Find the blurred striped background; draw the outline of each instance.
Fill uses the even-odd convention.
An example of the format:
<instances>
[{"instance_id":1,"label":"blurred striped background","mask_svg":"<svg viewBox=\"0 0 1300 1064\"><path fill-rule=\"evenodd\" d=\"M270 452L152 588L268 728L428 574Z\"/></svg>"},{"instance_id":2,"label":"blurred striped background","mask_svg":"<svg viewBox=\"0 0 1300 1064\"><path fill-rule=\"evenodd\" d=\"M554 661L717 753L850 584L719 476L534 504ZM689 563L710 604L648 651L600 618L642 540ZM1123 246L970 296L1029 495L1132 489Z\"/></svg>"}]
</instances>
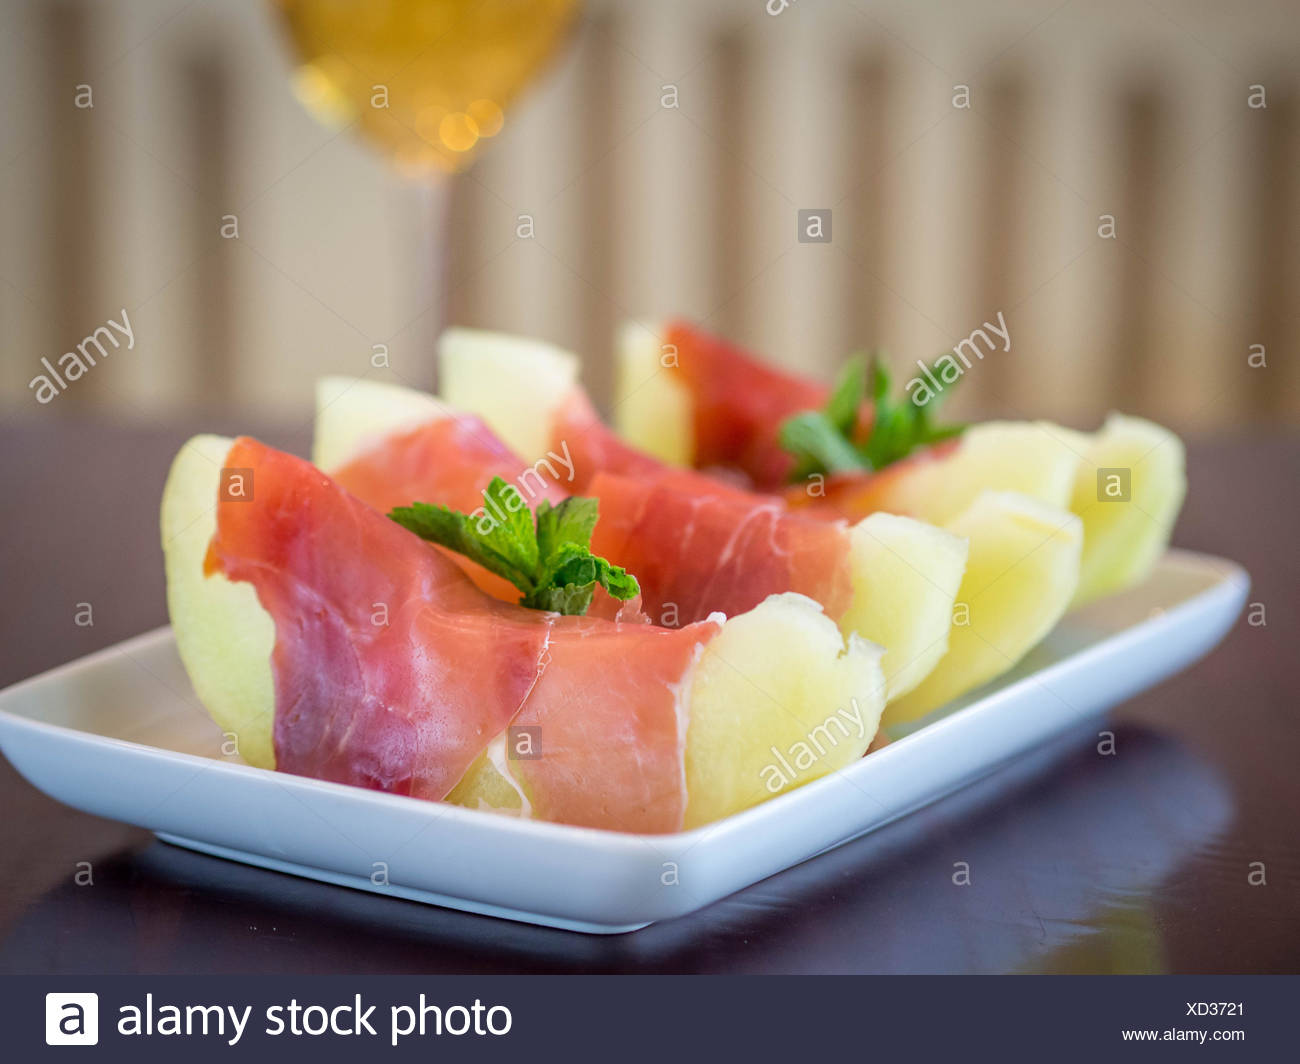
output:
<instances>
[{"instance_id":1,"label":"blurred striped background","mask_svg":"<svg viewBox=\"0 0 1300 1064\"><path fill-rule=\"evenodd\" d=\"M608 400L612 333L620 319L683 314L804 372L827 374L849 350L882 347L899 366L936 355L1002 310L1013 342L964 377L959 402L964 414L1037 414L1089 426L1114 406L1188 429L1297 419L1300 385L1300 22L1294 3L794 0L773 16L763 0L594 0L569 48L450 191L445 307L449 321L539 335L580 351L597 398ZM441 214L429 191L404 181L347 132L319 127L291 95L291 63L272 9L251 0L4 0L0 13L3 175L0 190L0 413L156 418L220 406L267 417L306 415L314 375L370 371L374 344L387 346L394 380L432 384L432 344L442 318L426 230ZM37 406L28 387L42 356L54 359L125 306L138 339L49 405ZM832 208L831 243L798 243L797 210ZM91 85L94 108L74 107L75 85ZM239 239L221 239L221 216L238 217ZM1266 369L1249 366L1252 345L1263 345ZM533 238L516 236L522 214L533 218ZM1098 235L1112 215L1115 239Z\"/></svg>"}]
</instances>

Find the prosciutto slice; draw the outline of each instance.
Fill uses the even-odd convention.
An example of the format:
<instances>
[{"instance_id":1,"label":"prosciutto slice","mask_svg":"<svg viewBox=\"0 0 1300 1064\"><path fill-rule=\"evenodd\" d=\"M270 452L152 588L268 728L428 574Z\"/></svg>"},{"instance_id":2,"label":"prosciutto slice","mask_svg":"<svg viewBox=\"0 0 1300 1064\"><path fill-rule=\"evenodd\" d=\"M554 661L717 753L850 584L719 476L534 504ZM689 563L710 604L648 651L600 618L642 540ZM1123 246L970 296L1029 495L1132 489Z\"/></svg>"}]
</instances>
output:
<instances>
[{"instance_id":1,"label":"prosciutto slice","mask_svg":"<svg viewBox=\"0 0 1300 1064\"><path fill-rule=\"evenodd\" d=\"M506 763L538 814L567 823L635 832L669 832L680 828L685 807L683 700L699 650L721 629L718 619L674 629L533 611L498 601L482 591L448 558L359 500L307 462L241 437L225 458L228 467L252 470L252 498L220 499L205 569L251 585L276 626L272 664L276 704L273 736L277 767L289 772L429 799L443 799L493 739L511 725L537 725L540 758Z\"/></svg>"},{"instance_id":2,"label":"prosciutto slice","mask_svg":"<svg viewBox=\"0 0 1300 1064\"><path fill-rule=\"evenodd\" d=\"M483 505L482 491L496 475L516 484L532 506L544 498L555 504L567 495L552 469L549 476L538 466L535 473L524 476L525 464L475 415L459 414L426 421L414 428L388 435L329 474L341 485L382 511L426 497L419 493L433 491L443 504L468 513Z\"/></svg>"},{"instance_id":3,"label":"prosciutto slice","mask_svg":"<svg viewBox=\"0 0 1300 1064\"><path fill-rule=\"evenodd\" d=\"M591 612L630 620L647 616L669 626L704 620L717 611L732 617L755 607L771 594L794 591L818 601L832 618L840 616L851 598L847 535L844 527L825 523L829 510L806 516L791 515L778 497L744 492L698 472L673 468L623 443L599 419L580 389L557 415L553 452L567 454L574 488L599 499L601 508L591 548L637 576L642 588L639 614L598 593ZM446 417L379 440L335 473L338 482L381 511L418 500L472 512L483 504L481 491L495 475L515 484L533 506L539 494L556 503L564 494L558 482L545 476L546 462L530 466L513 454L477 417ZM456 554L450 554L486 590L508 601L518 601L514 587Z\"/></svg>"},{"instance_id":4,"label":"prosciutto slice","mask_svg":"<svg viewBox=\"0 0 1300 1064\"><path fill-rule=\"evenodd\" d=\"M415 501L437 502L470 514L484 505L482 492L496 475L516 485L532 508L543 499L556 503L566 496L558 481L535 468L530 473L519 458L476 416L464 414L434 419L407 430L389 435L329 473L340 485L382 513ZM520 594L512 584L460 554L445 552L477 585L502 601L517 602Z\"/></svg>"},{"instance_id":5,"label":"prosciutto slice","mask_svg":"<svg viewBox=\"0 0 1300 1064\"><path fill-rule=\"evenodd\" d=\"M554 415L552 426L552 449L568 448L574 467L574 481L570 488L574 494L591 494L588 488L593 477L601 473L610 473L702 496L753 498L742 486L701 472L672 466L624 442L616 432L603 423L583 389L577 388Z\"/></svg>"},{"instance_id":6,"label":"prosciutto slice","mask_svg":"<svg viewBox=\"0 0 1300 1064\"><path fill-rule=\"evenodd\" d=\"M821 603L829 617L838 618L848 606L852 595L849 565L849 541L845 526L791 515L777 498L760 500L692 494L670 486L602 473L592 479L587 490L601 502L591 549L636 574L641 584L643 610L663 623L695 621L718 609L730 616L750 610L770 595L794 590Z\"/></svg>"},{"instance_id":7,"label":"prosciutto slice","mask_svg":"<svg viewBox=\"0 0 1300 1064\"><path fill-rule=\"evenodd\" d=\"M757 490L776 490L787 481L794 462L779 444L780 424L799 412L824 406L830 390L818 383L778 370L745 351L684 322L672 322L665 330L664 341L676 347L680 376L691 396L695 455L694 464L700 468L733 468L742 471Z\"/></svg>"}]
</instances>

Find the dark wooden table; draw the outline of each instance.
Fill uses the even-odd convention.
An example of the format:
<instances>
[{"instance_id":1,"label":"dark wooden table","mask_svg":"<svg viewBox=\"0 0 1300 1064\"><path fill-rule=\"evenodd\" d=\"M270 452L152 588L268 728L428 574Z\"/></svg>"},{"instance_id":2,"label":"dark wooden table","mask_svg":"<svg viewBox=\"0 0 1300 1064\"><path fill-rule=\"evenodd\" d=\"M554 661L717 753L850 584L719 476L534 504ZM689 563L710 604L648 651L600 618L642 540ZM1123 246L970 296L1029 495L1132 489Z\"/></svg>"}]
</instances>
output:
<instances>
[{"instance_id":1,"label":"dark wooden table","mask_svg":"<svg viewBox=\"0 0 1300 1064\"><path fill-rule=\"evenodd\" d=\"M897 824L746 890L691 917L624 936L596 938L466 915L308 882L175 849L134 828L85 816L43 797L0 760L0 972L395 972L564 971L719 972L1300 971L1300 709L1297 705L1300 436L1258 434L1191 441L1191 493L1176 539L1182 545L1238 559L1255 578L1249 600L1265 604L1265 626L1240 623L1209 659L1116 711L1117 756L1096 755L1096 729L1070 737L1001 774ZM0 686L166 622L156 506L166 466L189 427L126 427L51 418L0 424L0 481L6 517L0 535L0 586L3 590ZM302 428L262 432L268 442L302 449L306 433ZM951 879L954 861L970 863L972 884L958 888ZM93 865L93 885L78 885L74 873L85 860ZM92 603L93 627L75 624L80 602ZM213 419L204 429L231 429L230 419ZM1266 883L1252 883L1260 861Z\"/></svg>"}]
</instances>

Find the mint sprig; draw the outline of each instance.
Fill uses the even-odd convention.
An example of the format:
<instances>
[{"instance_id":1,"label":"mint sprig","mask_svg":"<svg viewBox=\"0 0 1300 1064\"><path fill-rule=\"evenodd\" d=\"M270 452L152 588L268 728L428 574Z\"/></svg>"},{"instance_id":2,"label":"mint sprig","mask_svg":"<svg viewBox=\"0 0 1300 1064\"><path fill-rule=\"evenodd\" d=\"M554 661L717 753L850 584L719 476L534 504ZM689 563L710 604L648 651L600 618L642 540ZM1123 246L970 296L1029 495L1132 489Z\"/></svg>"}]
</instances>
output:
<instances>
[{"instance_id":1,"label":"mint sprig","mask_svg":"<svg viewBox=\"0 0 1300 1064\"><path fill-rule=\"evenodd\" d=\"M878 358L855 357L849 360L840 373L824 408L794 415L782 423L779 437L782 447L796 459L790 480L799 481L813 476L852 471L876 471L907 456L916 449L957 435L965 429L964 424L934 425L932 415L944 392L922 406L907 397L892 399L888 370ZM868 437L862 443L857 442L859 411L869 391L872 398L873 416Z\"/></svg>"},{"instance_id":2,"label":"mint sprig","mask_svg":"<svg viewBox=\"0 0 1300 1064\"><path fill-rule=\"evenodd\" d=\"M571 497L554 506L544 499L533 514L516 488L497 476L483 492L485 506L471 515L440 505L418 502L391 510L388 517L423 539L459 553L512 583L521 593L521 606L573 615L585 615L598 584L618 600L628 600L640 592L636 578L590 551L590 542L598 517L598 502L595 498Z\"/></svg>"}]
</instances>

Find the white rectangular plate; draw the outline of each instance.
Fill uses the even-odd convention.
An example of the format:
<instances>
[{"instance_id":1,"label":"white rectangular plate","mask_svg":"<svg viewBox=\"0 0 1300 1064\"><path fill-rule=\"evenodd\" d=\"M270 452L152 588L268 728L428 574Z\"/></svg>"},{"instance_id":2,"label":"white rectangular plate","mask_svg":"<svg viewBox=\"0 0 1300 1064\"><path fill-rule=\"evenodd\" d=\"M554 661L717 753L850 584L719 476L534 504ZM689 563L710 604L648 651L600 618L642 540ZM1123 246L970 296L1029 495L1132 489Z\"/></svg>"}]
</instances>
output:
<instances>
[{"instance_id":1,"label":"white rectangular plate","mask_svg":"<svg viewBox=\"0 0 1300 1064\"><path fill-rule=\"evenodd\" d=\"M1081 723L1200 658L1223 637L1241 610L1250 581L1240 566L1208 556L1171 550L1143 585L1073 612L1013 673L917 723L895 742L844 770L719 823L674 835L640 836L534 822L254 768L222 755L222 735L202 710L180 663L169 628L147 634L0 691L0 747L20 773L46 793L78 809L149 828L166 841L268 868L453 908L588 932L619 932L685 914L935 801L1057 733Z\"/></svg>"}]
</instances>

